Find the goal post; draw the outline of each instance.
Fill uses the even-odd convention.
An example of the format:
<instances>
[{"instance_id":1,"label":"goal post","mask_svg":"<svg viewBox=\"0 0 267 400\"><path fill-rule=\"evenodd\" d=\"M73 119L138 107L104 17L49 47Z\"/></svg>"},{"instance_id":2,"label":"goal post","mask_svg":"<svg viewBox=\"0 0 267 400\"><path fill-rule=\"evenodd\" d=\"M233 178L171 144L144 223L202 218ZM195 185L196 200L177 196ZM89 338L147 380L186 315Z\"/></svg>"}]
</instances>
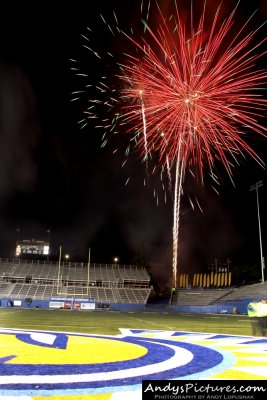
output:
<instances>
[{"instance_id":1,"label":"goal post","mask_svg":"<svg viewBox=\"0 0 267 400\"><path fill-rule=\"evenodd\" d=\"M74 293L68 293L68 291L62 291L61 292L60 287L62 288L62 267L61 260L62 250L62 246L60 246L59 253L58 267L57 282L57 294L60 295L67 296L71 295L76 296L88 296L89 294L90 271L90 263L91 253L91 249L89 248L88 254L87 273L86 286L82 292L82 293L78 292L76 293L74 289Z\"/></svg>"}]
</instances>

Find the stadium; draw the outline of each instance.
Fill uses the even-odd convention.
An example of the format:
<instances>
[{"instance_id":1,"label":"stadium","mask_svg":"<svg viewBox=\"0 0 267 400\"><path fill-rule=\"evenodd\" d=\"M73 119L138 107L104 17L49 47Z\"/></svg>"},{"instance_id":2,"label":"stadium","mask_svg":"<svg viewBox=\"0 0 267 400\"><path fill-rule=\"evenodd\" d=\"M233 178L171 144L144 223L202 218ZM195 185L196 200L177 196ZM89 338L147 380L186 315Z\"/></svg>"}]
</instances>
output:
<instances>
[{"instance_id":1,"label":"stadium","mask_svg":"<svg viewBox=\"0 0 267 400\"><path fill-rule=\"evenodd\" d=\"M101 399L141 399L142 381L175 379L182 380L267 380L267 340L248 314L248 305L266 296L267 290L266 282L239 287L231 287L229 274L221 272L216 275L196 274L192 277L181 273L179 287L171 293L168 301L150 302L154 290L146 268L132 265L80 263L18 258L14 259L0 259L1 372L0 381L0 399Z\"/></svg>"}]
</instances>

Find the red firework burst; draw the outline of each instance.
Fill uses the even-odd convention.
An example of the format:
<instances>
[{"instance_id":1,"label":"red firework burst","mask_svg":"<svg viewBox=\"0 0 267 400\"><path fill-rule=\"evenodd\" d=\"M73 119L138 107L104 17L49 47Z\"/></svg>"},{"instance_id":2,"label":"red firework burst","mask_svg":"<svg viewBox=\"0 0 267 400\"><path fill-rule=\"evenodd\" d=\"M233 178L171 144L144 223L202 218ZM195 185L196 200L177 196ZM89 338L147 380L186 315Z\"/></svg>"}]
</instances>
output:
<instances>
[{"instance_id":1,"label":"red firework burst","mask_svg":"<svg viewBox=\"0 0 267 400\"><path fill-rule=\"evenodd\" d=\"M122 94L127 103L123 107L123 113L130 125L129 132L135 129L137 146L143 158L147 157L149 153L156 153L159 157L159 164L165 166L167 162L171 166L178 161L180 164L179 169L185 172L188 167L195 169L202 178L206 164L210 171L214 170L215 160L220 160L231 177L231 167L238 154L247 153L260 163L260 159L255 152L246 141L246 134L254 133L265 136L266 128L257 121L266 109L267 101L261 95L260 90L266 81L267 71L255 69L256 61L266 52L258 51L265 40L253 44L257 29L245 35L246 24L236 32L234 24L235 8L221 25L219 20L220 8L216 11L212 25L208 30L205 23L205 9L196 24L192 18L188 27L183 22L176 7L174 19L168 21L159 9L161 23L154 32L147 24L145 29L149 34L148 38L143 37L139 42L129 36L136 50L135 55L130 55L127 62L122 69L123 73L118 77L123 81L124 87Z\"/></svg>"},{"instance_id":2,"label":"red firework burst","mask_svg":"<svg viewBox=\"0 0 267 400\"><path fill-rule=\"evenodd\" d=\"M248 142L248 135L266 136L266 129L259 121L266 111L267 101L262 95L262 90L267 78L267 71L257 67L257 61L267 52L262 49L266 39L256 42L256 35L260 27L246 33L250 19L238 29L235 23L236 8L220 23L220 7L216 10L211 27L207 23L205 6L198 20L193 19L193 11L188 25L181 17L176 5L175 14L169 18L165 17L159 8L159 21L155 30L144 21L146 34L139 40L124 33L130 41L132 50L124 63L120 64L119 85L120 100L116 96L117 91L108 87L102 79L96 88L106 99L89 100L89 106L85 112L85 117L80 122L83 128L87 123L87 119L99 119L95 111L95 105L107 106L103 121L97 127L105 130L103 137L103 146L107 141L106 134L108 130L114 134L119 131L127 132L135 137L128 142L134 143L143 160L148 160L152 156L158 166L167 169L170 182L172 166L176 177L173 192L173 287L177 287L178 279L178 243L180 203L185 173L190 169L203 180L204 169L208 169L216 181L214 172L218 163L222 164L231 178L232 167L240 155L248 154L261 164L261 160ZM84 46L98 58L100 54L87 45ZM114 112L121 103L123 108L118 112ZM106 98L108 93L112 93L110 97ZM113 117L108 118L110 111ZM130 144L125 153L129 152Z\"/></svg>"}]
</instances>

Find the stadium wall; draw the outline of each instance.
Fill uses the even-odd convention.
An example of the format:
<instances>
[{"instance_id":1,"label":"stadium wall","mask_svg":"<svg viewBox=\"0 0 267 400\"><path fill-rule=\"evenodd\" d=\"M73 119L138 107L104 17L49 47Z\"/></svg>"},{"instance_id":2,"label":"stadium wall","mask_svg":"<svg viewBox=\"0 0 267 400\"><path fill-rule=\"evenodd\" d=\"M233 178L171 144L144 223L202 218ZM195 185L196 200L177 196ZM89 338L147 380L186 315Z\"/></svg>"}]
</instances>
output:
<instances>
[{"instance_id":1,"label":"stadium wall","mask_svg":"<svg viewBox=\"0 0 267 400\"><path fill-rule=\"evenodd\" d=\"M118 303L111 303L110 306L111 310L116 311L141 311L145 310L145 308L146 304L136 304Z\"/></svg>"},{"instance_id":2,"label":"stadium wall","mask_svg":"<svg viewBox=\"0 0 267 400\"><path fill-rule=\"evenodd\" d=\"M248 298L237 301L231 301L223 303L218 303L213 305L197 306L171 306L172 310L178 312L199 313L203 313L236 314L247 314L247 308L248 304L254 299Z\"/></svg>"},{"instance_id":3,"label":"stadium wall","mask_svg":"<svg viewBox=\"0 0 267 400\"><path fill-rule=\"evenodd\" d=\"M109 310L116 311L143 311L145 308L145 304L127 303L109 303ZM15 308L42 308L49 309L49 301L43 300L34 300L33 299L31 303L25 302L27 301L21 299L21 306ZM14 300L12 299L0 299L0 306L5 308L10 307L14 307ZM105 310L105 308L98 308L96 302L96 309L99 310Z\"/></svg>"},{"instance_id":4,"label":"stadium wall","mask_svg":"<svg viewBox=\"0 0 267 400\"><path fill-rule=\"evenodd\" d=\"M31 301L33 302L29 303L24 300L21 300L21 306L15 308L49 308L49 301L43 300L33 300ZM0 306L3 307L14 307L14 300L12 299L1 299L0 302Z\"/></svg>"},{"instance_id":5,"label":"stadium wall","mask_svg":"<svg viewBox=\"0 0 267 400\"><path fill-rule=\"evenodd\" d=\"M219 303L212 305L200 306L196 306L166 305L164 311L168 310L172 312L191 313L201 313L230 314L247 314L247 307L249 303L254 300L251 298L247 298L237 301L231 301L223 303ZM146 304L126 303L109 303L109 310L116 311L122 311L126 312L135 311L148 311L149 309ZM49 309L49 301L45 300L34 300L30 303L26 302L25 299L21 301L21 308L42 308ZM0 307L13 307L14 304L12 299L0 299ZM98 307L96 302L96 309L99 310L102 309ZM159 312L163 310L160 308ZM102 310L106 310L103 307Z\"/></svg>"}]
</instances>

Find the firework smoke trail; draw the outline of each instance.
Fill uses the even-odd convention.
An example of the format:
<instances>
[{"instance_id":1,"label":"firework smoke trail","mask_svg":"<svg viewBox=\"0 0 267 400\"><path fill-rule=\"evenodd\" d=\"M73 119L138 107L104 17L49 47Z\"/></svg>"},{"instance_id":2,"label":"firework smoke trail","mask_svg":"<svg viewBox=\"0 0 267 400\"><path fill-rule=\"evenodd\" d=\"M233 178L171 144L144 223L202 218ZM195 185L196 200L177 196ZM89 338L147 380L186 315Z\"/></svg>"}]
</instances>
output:
<instances>
[{"instance_id":1,"label":"firework smoke trail","mask_svg":"<svg viewBox=\"0 0 267 400\"><path fill-rule=\"evenodd\" d=\"M180 204L182 188L183 174L184 174L182 161L180 159L180 145L179 143L178 155L176 163L175 182L174 196L173 213L173 283L173 288L176 288L178 280L177 279L178 251L179 226L180 208Z\"/></svg>"},{"instance_id":2,"label":"firework smoke trail","mask_svg":"<svg viewBox=\"0 0 267 400\"><path fill-rule=\"evenodd\" d=\"M102 127L111 131L123 131L131 137L130 142L135 144L141 159L156 159L158 169L166 171L171 187L171 176L174 170L175 180L173 214L173 282L177 284L178 260L178 240L180 205L184 181L188 170L199 182L204 183L204 170L207 170L216 183L216 171L218 164L222 164L230 179L233 179L233 166L238 163L238 157L248 155L262 165L262 161L246 140L248 133L266 137L266 128L258 122L266 111L267 101L261 94L267 79L267 70L257 70L255 66L259 58L267 52L260 50L267 38L255 44L256 34L261 27L245 33L247 27L251 22L251 18L237 31L234 19L237 6L221 24L220 6L216 11L210 27L205 20L205 5L199 19L195 21L192 8L190 24L181 19L176 2L174 12L170 18L165 17L158 6L159 20L154 31L144 20L144 33L140 40L136 35L120 31L128 41L126 60L122 63L118 63L118 99L113 92L108 100L103 101L111 112L120 108L112 122L103 121ZM89 110L87 118L95 118L95 111ZM91 100L94 107L98 104L98 100ZM129 53L129 42L133 48ZM127 154L131 151L128 145Z\"/></svg>"},{"instance_id":3,"label":"firework smoke trail","mask_svg":"<svg viewBox=\"0 0 267 400\"><path fill-rule=\"evenodd\" d=\"M172 186L171 171L169 160L167 155L166 157L166 168L167 174L169 185L169 189L171 192Z\"/></svg>"},{"instance_id":4,"label":"firework smoke trail","mask_svg":"<svg viewBox=\"0 0 267 400\"><path fill-rule=\"evenodd\" d=\"M140 90L141 104L142 115L143 125L144 142L145 150L145 155L146 167L148 171L148 156L147 141L146 124L145 107L144 102L142 96L142 90Z\"/></svg>"}]
</instances>

